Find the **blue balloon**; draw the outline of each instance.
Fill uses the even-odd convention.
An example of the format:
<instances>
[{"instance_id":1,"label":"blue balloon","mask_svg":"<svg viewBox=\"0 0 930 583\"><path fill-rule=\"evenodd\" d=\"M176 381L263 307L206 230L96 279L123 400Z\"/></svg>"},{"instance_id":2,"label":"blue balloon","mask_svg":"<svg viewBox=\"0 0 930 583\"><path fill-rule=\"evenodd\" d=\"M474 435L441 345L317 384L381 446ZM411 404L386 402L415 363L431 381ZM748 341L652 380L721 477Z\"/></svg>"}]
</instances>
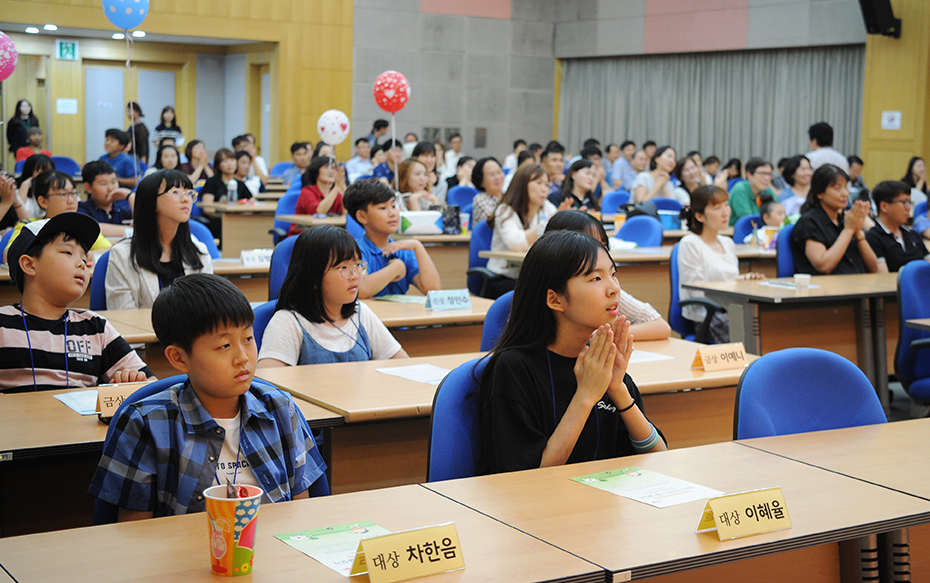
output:
<instances>
[{"instance_id":1,"label":"blue balloon","mask_svg":"<svg viewBox=\"0 0 930 583\"><path fill-rule=\"evenodd\" d=\"M148 14L149 10L149 0L102 0L102 4L104 11L106 17L113 25L122 30L132 29L140 26Z\"/></svg>"}]
</instances>

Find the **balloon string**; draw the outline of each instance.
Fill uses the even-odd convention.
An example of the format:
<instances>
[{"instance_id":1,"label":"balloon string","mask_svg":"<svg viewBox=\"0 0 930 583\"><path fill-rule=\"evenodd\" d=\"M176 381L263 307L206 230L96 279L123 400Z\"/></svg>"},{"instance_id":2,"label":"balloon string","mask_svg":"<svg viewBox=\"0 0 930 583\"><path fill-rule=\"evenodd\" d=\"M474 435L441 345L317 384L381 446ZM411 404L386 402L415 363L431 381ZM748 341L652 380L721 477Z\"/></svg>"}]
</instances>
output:
<instances>
[{"instance_id":1,"label":"balloon string","mask_svg":"<svg viewBox=\"0 0 930 583\"><path fill-rule=\"evenodd\" d=\"M133 45L134 42L128 29L124 29L124 34L127 46L127 56L126 65L129 75L129 101L132 102L132 68L131 61ZM134 179L138 184L139 172L139 168L136 141L136 136L134 128L135 123L133 122L130 128L134 167Z\"/></svg>"},{"instance_id":2,"label":"balloon string","mask_svg":"<svg viewBox=\"0 0 930 583\"><path fill-rule=\"evenodd\" d=\"M393 112L390 117L392 117L391 124L392 131L391 148L389 148L388 153L389 156L393 156L392 152L395 146L396 148L396 128L395 115ZM394 184L396 193L399 189L398 184L398 180L399 168L396 160L393 160L394 172Z\"/></svg>"}]
</instances>

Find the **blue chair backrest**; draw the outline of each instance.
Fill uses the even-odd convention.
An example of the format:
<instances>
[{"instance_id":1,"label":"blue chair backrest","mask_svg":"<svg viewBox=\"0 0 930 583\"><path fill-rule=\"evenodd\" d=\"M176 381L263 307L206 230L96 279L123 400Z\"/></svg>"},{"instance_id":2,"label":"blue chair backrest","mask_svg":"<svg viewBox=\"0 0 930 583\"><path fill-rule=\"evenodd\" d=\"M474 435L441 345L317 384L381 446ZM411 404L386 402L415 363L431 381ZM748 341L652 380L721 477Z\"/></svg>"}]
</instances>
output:
<instances>
[{"instance_id":1,"label":"blue chair backrest","mask_svg":"<svg viewBox=\"0 0 930 583\"><path fill-rule=\"evenodd\" d=\"M355 181L356 182L363 180L365 180L370 179L374 177L372 174L367 174L369 175L364 175L357 178Z\"/></svg>"},{"instance_id":2,"label":"blue chair backrest","mask_svg":"<svg viewBox=\"0 0 930 583\"><path fill-rule=\"evenodd\" d=\"M753 226L758 229L762 228L763 224L761 217L761 215L746 215L738 219L734 225L733 240L736 244L742 244L747 236L751 234L753 230Z\"/></svg>"},{"instance_id":3,"label":"blue chair backrest","mask_svg":"<svg viewBox=\"0 0 930 583\"><path fill-rule=\"evenodd\" d=\"M276 216L273 227L275 229L280 229L285 232L289 231L291 224L290 222L280 220L276 217L282 215L295 214L297 204L300 194L298 189L298 193L285 193L278 201L275 213ZM282 241L276 232L273 236L274 244L277 245Z\"/></svg>"},{"instance_id":4,"label":"blue chair backrest","mask_svg":"<svg viewBox=\"0 0 930 583\"><path fill-rule=\"evenodd\" d=\"M602 212L608 214L616 213L621 205L627 204L630 200L631 194L624 190L617 190L604 195L602 202Z\"/></svg>"},{"instance_id":5,"label":"blue chair backrest","mask_svg":"<svg viewBox=\"0 0 930 583\"><path fill-rule=\"evenodd\" d=\"M431 482L475 476L481 450L478 392L480 378L488 362L487 358L469 360L450 372L440 384L435 394L432 407L427 480Z\"/></svg>"},{"instance_id":6,"label":"blue chair backrest","mask_svg":"<svg viewBox=\"0 0 930 583\"><path fill-rule=\"evenodd\" d=\"M298 237L295 236L284 239L280 244L276 246L273 252L269 273L269 300L277 300L284 281L286 277L294 246Z\"/></svg>"},{"instance_id":7,"label":"blue chair backrest","mask_svg":"<svg viewBox=\"0 0 930 583\"><path fill-rule=\"evenodd\" d=\"M107 310L106 295L106 275L108 267L109 250L95 259L96 262L90 284L90 297L89 306L91 310L96 311Z\"/></svg>"},{"instance_id":8,"label":"blue chair backrest","mask_svg":"<svg viewBox=\"0 0 930 583\"><path fill-rule=\"evenodd\" d=\"M694 336L695 328L693 322L683 317L680 305L680 282L677 258L680 243L676 243L673 248L670 258L670 278L671 288L668 320L671 328L683 338L688 339Z\"/></svg>"},{"instance_id":9,"label":"blue chair backrest","mask_svg":"<svg viewBox=\"0 0 930 583\"><path fill-rule=\"evenodd\" d=\"M651 216L645 215L639 215L627 219L617 232L615 237L626 241L636 242L639 247L656 247L661 246L663 234L661 221Z\"/></svg>"},{"instance_id":10,"label":"blue chair backrest","mask_svg":"<svg viewBox=\"0 0 930 583\"><path fill-rule=\"evenodd\" d=\"M677 211L680 212L682 208L682 204L678 201L673 199L661 197L657 197L649 200L655 205L657 210Z\"/></svg>"},{"instance_id":11,"label":"blue chair backrest","mask_svg":"<svg viewBox=\"0 0 930 583\"><path fill-rule=\"evenodd\" d=\"M201 222L194 220L188 220L188 226L193 237L194 237L205 245L210 255L211 259L216 259L220 258L220 253L214 240L213 235L209 228Z\"/></svg>"},{"instance_id":12,"label":"blue chair backrest","mask_svg":"<svg viewBox=\"0 0 930 583\"><path fill-rule=\"evenodd\" d=\"M203 216L203 209L195 203L191 210L190 219L196 219ZM198 198L202 191L203 185L195 186L194 189L198 194Z\"/></svg>"},{"instance_id":13,"label":"blue chair backrest","mask_svg":"<svg viewBox=\"0 0 930 583\"><path fill-rule=\"evenodd\" d=\"M910 348L911 343L916 340L930 338L930 332L906 327L903 323L909 319L930 318L930 263L923 261L912 261L899 270L897 287L899 318L899 334L895 357L895 372L912 396L924 399L930 399L930 349L916 350Z\"/></svg>"},{"instance_id":14,"label":"blue chair backrest","mask_svg":"<svg viewBox=\"0 0 930 583\"><path fill-rule=\"evenodd\" d=\"M447 192L447 204L451 206L459 206L460 209L472 203L473 198L479 191L474 188L466 186L455 186Z\"/></svg>"},{"instance_id":15,"label":"blue chair backrest","mask_svg":"<svg viewBox=\"0 0 930 583\"><path fill-rule=\"evenodd\" d=\"M253 334L258 350L260 350L265 330L275 311L277 300L275 299L253 308L254 317L253 328Z\"/></svg>"},{"instance_id":16,"label":"blue chair backrest","mask_svg":"<svg viewBox=\"0 0 930 583\"><path fill-rule=\"evenodd\" d=\"M922 201L915 206L914 213L914 219L918 218L923 215L927 215L928 211L928 201Z\"/></svg>"},{"instance_id":17,"label":"blue chair backrest","mask_svg":"<svg viewBox=\"0 0 930 583\"><path fill-rule=\"evenodd\" d=\"M488 226L486 221L483 220L474 226L469 249L469 268L480 267L486 267L488 259L479 257L479 251L490 251L493 232L492 228ZM483 279L480 275L470 275L467 279L467 287L472 294L477 295L480 293Z\"/></svg>"},{"instance_id":18,"label":"blue chair backrest","mask_svg":"<svg viewBox=\"0 0 930 583\"><path fill-rule=\"evenodd\" d=\"M346 218L346 229L352 237L357 239L362 237L365 235L365 231L363 227L358 223L356 219L351 216L347 215Z\"/></svg>"},{"instance_id":19,"label":"blue chair backrest","mask_svg":"<svg viewBox=\"0 0 930 583\"><path fill-rule=\"evenodd\" d=\"M752 363L742 374L737 389L734 422L734 439L741 439L808 432L883 423L888 422L874 388L863 372L852 362L832 352L811 348L790 348L769 353Z\"/></svg>"},{"instance_id":20,"label":"blue chair backrest","mask_svg":"<svg viewBox=\"0 0 930 583\"><path fill-rule=\"evenodd\" d=\"M732 190L735 185L745 180L744 178L736 177L728 180L727 188L728 192Z\"/></svg>"},{"instance_id":21,"label":"blue chair backrest","mask_svg":"<svg viewBox=\"0 0 930 583\"><path fill-rule=\"evenodd\" d=\"M10 242L13 234L13 229L9 229L0 239L0 263L1 261L4 265L6 262L2 260L3 254Z\"/></svg>"},{"instance_id":22,"label":"blue chair backrest","mask_svg":"<svg viewBox=\"0 0 930 583\"><path fill-rule=\"evenodd\" d=\"M513 299L514 291L509 291L499 297L494 302L487 312L483 327L480 348L480 350L484 352L492 350L496 345L500 337L506 326L509 317Z\"/></svg>"},{"instance_id":23,"label":"blue chair backrest","mask_svg":"<svg viewBox=\"0 0 930 583\"><path fill-rule=\"evenodd\" d=\"M81 166L74 160L68 157L62 156L52 156L51 158L54 163L57 170L67 174L70 176L76 176L81 175Z\"/></svg>"},{"instance_id":24,"label":"blue chair backrest","mask_svg":"<svg viewBox=\"0 0 930 583\"><path fill-rule=\"evenodd\" d=\"M777 277L791 277L795 274L796 268L791 245L791 234L795 225L788 225L779 232L776 244L777 268Z\"/></svg>"},{"instance_id":25,"label":"blue chair backrest","mask_svg":"<svg viewBox=\"0 0 930 583\"><path fill-rule=\"evenodd\" d=\"M289 169L294 166L294 163L289 161L283 161L275 164L270 171L270 176L276 177L281 176Z\"/></svg>"},{"instance_id":26,"label":"blue chair backrest","mask_svg":"<svg viewBox=\"0 0 930 583\"><path fill-rule=\"evenodd\" d=\"M17 162L16 161L14 168L14 172L17 176L21 174L22 173L25 162L25 160L21 160Z\"/></svg>"}]
</instances>

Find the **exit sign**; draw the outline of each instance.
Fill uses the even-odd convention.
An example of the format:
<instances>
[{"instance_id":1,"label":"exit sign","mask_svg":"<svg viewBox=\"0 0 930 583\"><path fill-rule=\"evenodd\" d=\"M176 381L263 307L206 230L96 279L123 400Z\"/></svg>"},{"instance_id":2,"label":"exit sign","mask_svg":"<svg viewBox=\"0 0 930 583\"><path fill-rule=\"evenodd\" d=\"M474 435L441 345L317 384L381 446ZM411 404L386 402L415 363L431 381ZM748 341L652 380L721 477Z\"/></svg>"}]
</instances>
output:
<instances>
[{"instance_id":1,"label":"exit sign","mask_svg":"<svg viewBox=\"0 0 930 583\"><path fill-rule=\"evenodd\" d=\"M79 59L79 48L78 41L56 40L55 49L56 60L66 60L75 61Z\"/></svg>"}]
</instances>

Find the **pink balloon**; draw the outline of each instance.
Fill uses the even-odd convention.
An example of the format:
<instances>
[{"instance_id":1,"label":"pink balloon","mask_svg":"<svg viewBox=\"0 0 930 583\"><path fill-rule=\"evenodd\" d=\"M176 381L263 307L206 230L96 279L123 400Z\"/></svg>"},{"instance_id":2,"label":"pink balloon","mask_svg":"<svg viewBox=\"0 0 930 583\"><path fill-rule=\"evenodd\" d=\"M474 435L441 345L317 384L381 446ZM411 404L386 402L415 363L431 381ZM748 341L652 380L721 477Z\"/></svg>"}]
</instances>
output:
<instances>
[{"instance_id":1,"label":"pink balloon","mask_svg":"<svg viewBox=\"0 0 930 583\"><path fill-rule=\"evenodd\" d=\"M403 74L395 71L386 71L377 77L373 87L373 93L376 103L381 109L390 113L395 114L406 106L409 99L411 89L408 81Z\"/></svg>"},{"instance_id":2,"label":"pink balloon","mask_svg":"<svg viewBox=\"0 0 930 583\"><path fill-rule=\"evenodd\" d=\"M13 42L6 34L0 32L0 82L6 79L12 74L16 67L18 59L18 55Z\"/></svg>"}]
</instances>

